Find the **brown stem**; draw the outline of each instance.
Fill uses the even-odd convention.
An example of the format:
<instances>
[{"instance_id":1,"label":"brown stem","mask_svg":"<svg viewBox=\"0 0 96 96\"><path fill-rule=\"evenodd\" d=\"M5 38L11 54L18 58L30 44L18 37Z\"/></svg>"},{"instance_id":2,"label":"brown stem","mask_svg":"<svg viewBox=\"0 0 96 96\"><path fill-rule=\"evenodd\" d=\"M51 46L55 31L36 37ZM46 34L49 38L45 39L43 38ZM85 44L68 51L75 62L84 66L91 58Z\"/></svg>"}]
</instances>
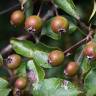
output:
<instances>
[{"instance_id":1,"label":"brown stem","mask_svg":"<svg viewBox=\"0 0 96 96\"><path fill-rule=\"evenodd\" d=\"M31 32L31 34L33 37L36 43L40 42L39 41L39 37L33 32Z\"/></svg>"},{"instance_id":2,"label":"brown stem","mask_svg":"<svg viewBox=\"0 0 96 96\"><path fill-rule=\"evenodd\" d=\"M10 85L14 85L13 84L15 80L15 77L12 71L9 69L8 68L5 63L3 66L3 67L8 73L9 74L9 78L8 79L10 83Z\"/></svg>"},{"instance_id":3,"label":"brown stem","mask_svg":"<svg viewBox=\"0 0 96 96\"><path fill-rule=\"evenodd\" d=\"M37 16L41 16L40 15L43 5L44 1L42 1L38 12Z\"/></svg>"},{"instance_id":4,"label":"brown stem","mask_svg":"<svg viewBox=\"0 0 96 96\"><path fill-rule=\"evenodd\" d=\"M48 19L50 17L54 15L53 10L52 12L53 8L51 8L51 9L47 11L47 13L43 16L42 20L44 21Z\"/></svg>"},{"instance_id":5,"label":"brown stem","mask_svg":"<svg viewBox=\"0 0 96 96\"><path fill-rule=\"evenodd\" d=\"M79 19L77 19L77 21L79 28L88 33L89 31L93 31L93 29L89 26L88 26L83 22Z\"/></svg>"},{"instance_id":6,"label":"brown stem","mask_svg":"<svg viewBox=\"0 0 96 96\"><path fill-rule=\"evenodd\" d=\"M59 14L58 15L58 11L55 5L52 0L49 1L52 3L53 7L53 12L54 10L57 17Z\"/></svg>"},{"instance_id":7,"label":"brown stem","mask_svg":"<svg viewBox=\"0 0 96 96\"><path fill-rule=\"evenodd\" d=\"M79 19L78 18L78 22L80 26L81 27L87 31L88 33L88 35L86 37L75 44L68 49L64 51L64 54L70 53L72 50L78 47L82 44L86 42L87 40L87 42L91 40L92 40L92 35L94 34L94 30L89 27L84 24L86 23L84 23Z\"/></svg>"},{"instance_id":8,"label":"brown stem","mask_svg":"<svg viewBox=\"0 0 96 96\"><path fill-rule=\"evenodd\" d=\"M10 53L12 51L12 47L10 43L9 45L8 45L3 49L0 51L0 54L4 55L5 54L8 52ZM24 40L30 37L30 35L28 33L27 35L23 35L19 37L17 37L17 39L22 40Z\"/></svg>"},{"instance_id":9,"label":"brown stem","mask_svg":"<svg viewBox=\"0 0 96 96\"><path fill-rule=\"evenodd\" d=\"M0 11L0 15L2 15L10 11L15 9L21 5L19 3L15 5L10 7L11 8L8 8L2 11Z\"/></svg>"},{"instance_id":10,"label":"brown stem","mask_svg":"<svg viewBox=\"0 0 96 96\"><path fill-rule=\"evenodd\" d=\"M84 39L83 39L72 46L71 47L64 51L64 54L70 53L72 50L78 47L87 40L86 39L85 37Z\"/></svg>"},{"instance_id":11,"label":"brown stem","mask_svg":"<svg viewBox=\"0 0 96 96\"><path fill-rule=\"evenodd\" d=\"M12 72L8 69L6 65L3 66L3 67L8 73L11 78L13 76Z\"/></svg>"},{"instance_id":12,"label":"brown stem","mask_svg":"<svg viewBox=\"0 0 96 96\"><path fill-rule=\"evenodd\" d=\"M64 54L70 53L72 50L80 46L80 45L89 41L92 39L92 36L94 32L90 27L90 29L88 28L87 30L89 33L86 37L75 44L66 50L65 49ZM86 25L85 24L85 26L86 26Z\"/></svg>"}]
</instances>

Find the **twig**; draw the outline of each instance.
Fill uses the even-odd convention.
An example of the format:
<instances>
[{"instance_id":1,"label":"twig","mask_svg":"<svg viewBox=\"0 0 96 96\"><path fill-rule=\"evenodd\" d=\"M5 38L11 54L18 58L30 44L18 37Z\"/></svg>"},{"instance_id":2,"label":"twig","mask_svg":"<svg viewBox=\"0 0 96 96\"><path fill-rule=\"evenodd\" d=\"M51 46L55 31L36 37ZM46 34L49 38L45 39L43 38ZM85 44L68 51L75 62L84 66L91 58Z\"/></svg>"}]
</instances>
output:
<instances>
[{"instance_id":1,"label":"twig","mask_svg":"<svg viewBox=\"0 0 96 96\"><path fill-rule=\"evenodd\" d=\"M89 31L93 31L94 30L89 27L91 26L88 26L83 22L79 19L77 21L79 27L83 30L88 33Z\"/></svg>"},{"instance_id":2,"label":"twig","mask_svg":"<svg viewBox=\"0 0 96 96\"><path fill-rule=\"evenodd\" d=\"M2 11L1 10L0 15L4 14L20 6L19 2L18 4L15 5Z\"/></svg>"},{"instance_id":3,"label":"twig","mask_svg":"<svg viewBox=\"0 0 96 96\"><path fill-rule=\"evenodd\" d=\"M87 42L91 40L92 40L92 35L94 34L94 30L90 28L90 25L89 27L84 24L86 23L81 22L83 21L78 20L81 27L87 31L88 33L88 35L83 39L78 42L66 50L65 49L64 54L70 53L72 50L78 47L85 42L85 44L87 40Z\"/></svg>"},{"instance_id":4,"label":"twig","mask_svg":"<svg viewBox=\"0 0 96 96\"><path fill-rule=\"evenodd\" d=\"M38 12L37 16L40 16L41 11L44 3L44 1L42 1Z\"/></svg>"},{"instance_id":5,"label":"twig","mask_svg":"<svg viewBox=\"0 0 96 96\"><path fill-rule=\"evenodd\" d=\"M12 47L10 43L9 45L5 47L5 48L0 51L0 54L4 55L5 54L8 52L10 53L12 51ZM30 35L28 33L27 35L23 35L19 37L17 37L17 39L22 40L24 40L30 37Z\"/></svg>"},{"instance_id":6,"label":"twig","mask_svg":"<svg viewBox=\"0 0 96 96\"><path fill-rule=\"evenodd\" d=\"M52 9L51 7L51 9L47 11L47 13L43 16L42 20L43 18L43 21L47 20L48 18L54 15Z\"/></svg>"},{"instance_id":7,"label":"twig","mask_svg":"<svg viewBox=\"0 0 96 96\"><path fill-rule=\"evenodd\" d=\"M83 39L72 46L71 47L64 51L64 54L70 53L72 50L78 47L87 40L86 39L85 37L84 39Z\"/></svg>"},{"instance_id":8,"label":"twig","mask_svg":"<svg viewBox=\"0 0 96 96\"><path fill-rule=\"evenodd\" d=\"M3 67L8 73L9 74L9 78L8 79L11 85L13 85L15 78L15 77L12 71L9 69L8 68L6 64L4 64Z\"/></svg>"},{"instance_id":9,"label":"twig","mask_svg":"<svg viewBox=\"0 0 96 96\"><path fill-rule=\"evenodd\" d=\"M31 34L33 37L36 43L40 42L39 41L39 37L33 32L31 32Z\"/></svg>"},{"instance_id":10,"label":"twig","mask_svg":"<svg viewBox=\"0 0 96 96\"><path fill-rule=\"evenodd\" d=\"M7 71L11 78L13 76L12 72L8 69L6 65L4 65L3 68Z\"/></svg>"}]
</instances>

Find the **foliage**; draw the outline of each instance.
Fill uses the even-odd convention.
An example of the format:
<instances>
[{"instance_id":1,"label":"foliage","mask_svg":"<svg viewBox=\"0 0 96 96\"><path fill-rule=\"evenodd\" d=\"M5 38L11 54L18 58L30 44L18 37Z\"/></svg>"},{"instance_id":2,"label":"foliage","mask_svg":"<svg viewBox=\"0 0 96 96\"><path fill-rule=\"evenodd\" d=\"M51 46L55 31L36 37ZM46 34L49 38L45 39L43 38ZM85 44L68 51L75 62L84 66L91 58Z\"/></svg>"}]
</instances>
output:
<instances>
[{"instance_id":1,"label":"foliage","mask_svg":"<svg viewBox=\"0 0 96 96\"><path fill-rule=\"evenodd\" d=\"M9 31L15 30L19 32L18 36L22 35L25 36L23 39L21 37L17 38L15 36L18 33L14 33L15 35L11 35L10 36L11 32L9 32L10 43L11 49L8 50L4 52L2 47L1 46L4 46L6 36L2 32L2 39L4 36L4 40L1 41L0 42L1 43L0 47L2 48L1 52L0 53L0 96L12 96L13 92L13 91L16 87L14 84L16 79L19 77L25 77L28 79L26 88L22 90L16 89L20 91L20 96L25 96L24 93L29 92L26 96L80 96L95 96L96 94L96 87L95 89L96 83L96 54L94 55L95 57L90 56L86 56L83 51L86 46L86 43L90 41L95 43L93 50L92 47L89 51L90 54L93 55L93 52L96 53L96 32L95 34L96 28L96 2L95 0L91 0L90 2L86 0L34 0L19 0L21 5L22 10L24 11L25 19L32 15L36 14L42 18L43 25L41 29L37 32L36 31L32 25L29 29L25 29L23 21L22 24L17 27L15 26L12 27L11 25L6 25ZM51 23L53 19L56 15L60 15L65 18L68 19L69 25L69 29L65 30L61 28L57 33L53 31L51 27ZM7 53L10 54L10 50L13 50L12 53L18 54L22 57L22 61L19 67L14 70L12 70L8 69L6 65L8 61L7 60ZM49 53L55 50L59 50L63 52L64 54L64 61L61 65L57 66L52 66L49 60ZM78 71L72 76L68 76L66 72L66 68L69 61L74 61L79 67ZM14 96L18 96L17 95L16 91ZM38 5L40 5L40 8L38 8ZM23 32L20 31L23 29ZM0 37L0 41L1 40L1 35ZM10 26L10 28L8 28L8 26Z\"/></svg>"}]
</instances>

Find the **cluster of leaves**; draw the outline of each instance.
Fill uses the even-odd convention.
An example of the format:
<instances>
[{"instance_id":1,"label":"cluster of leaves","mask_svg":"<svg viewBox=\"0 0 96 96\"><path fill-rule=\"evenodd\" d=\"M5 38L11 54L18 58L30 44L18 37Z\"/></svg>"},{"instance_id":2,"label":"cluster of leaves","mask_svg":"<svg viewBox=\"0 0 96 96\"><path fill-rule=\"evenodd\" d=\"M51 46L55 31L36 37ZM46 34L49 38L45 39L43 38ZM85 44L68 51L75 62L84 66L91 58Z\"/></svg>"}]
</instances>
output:
<instances>
[{"instance_id":1,"label":"cluster of leaves","mask_svg":"<svg viewBox=\"0 0 96 96\"><path fill-rule=\"evenodd\" d=\"M44 22L44 25L41 31L41 37L46 36L51 39L48 40L52 41L51 43L47 42L48 46L46 44L42 43L42 39L40 43L33 43L32 41L24 40L19 40L15 38L10 39L10 43L14 51L18 54L24 57L24 60L22 60L22 63L19 68L16 69L16 74L18 77L23 76L27 76L27 69L29 69L33 71L35 75L36 79L36 81L32 83L32 85L30 89L30 93L34 96L78 96L78 94L81 94L85 96L92 96L96 95L96 87L95 89L96 81L96 67L95 63L96 61L91 61L86 57L81 56L83 57L79 59L80 66L80 70L82 74L81 75L83 76L80 76L82 83L83 84L78 84L78 86L76 86L71 78L66 78L66 77L63 72L66 64L70 59L77 59L77 54L79 54L83 47L83 45L80 47L76 54L73 53L73 55L68 57L65 57L65 63L58 67L52 67L48 62L48 53L53 50L58 49L64 50L62 49L65 49L60 46L64 43L64 40L68 38L68 35L65 39L65 37L55 33L51 30L50 23L52 19L49 20ZM81 14L80 15L72 0L53 0L54 4L55 4L58 6L58 10L60 7L63 12L64 10L64 14L63 15L67 17L70 23L69 29L69 33L64 33L67 34L68 34L72 36L73 34L74 33L79 32L76 34L80 34L83 37L85 34L82 30L78 28L76 24L77 24L75 19L79 19ZM8 78L8 74L5 69L1 68L0 73L1 77L0 78L0 94L3 96L8 96L8 95L12 90L8 81L3 78ZM96 19L94 19L96 14L96 1L94 0L94 3L92 0L94 6L92 14L89 17L88 21L91 24L95 25L95 23ZM26 16L32 15L30 13L30 10L26 9L25 12ZM0 56L0 65L4 64L3 63L3 59L1 55ZM30 0L25 2L25 10L27 5L28 7L29 5ZM95 42L96 37L95 35L93 39ZM53 45L53 47L50 47L50 45ZM53 44L55 41L55 45ZM27 90L27 89L28 88L24 89ZM71 42L66 42L69 43ZM3 76L2 74L3 72ZM83 81L82 79L83 77Z\"/></svg>"}]
</instances>

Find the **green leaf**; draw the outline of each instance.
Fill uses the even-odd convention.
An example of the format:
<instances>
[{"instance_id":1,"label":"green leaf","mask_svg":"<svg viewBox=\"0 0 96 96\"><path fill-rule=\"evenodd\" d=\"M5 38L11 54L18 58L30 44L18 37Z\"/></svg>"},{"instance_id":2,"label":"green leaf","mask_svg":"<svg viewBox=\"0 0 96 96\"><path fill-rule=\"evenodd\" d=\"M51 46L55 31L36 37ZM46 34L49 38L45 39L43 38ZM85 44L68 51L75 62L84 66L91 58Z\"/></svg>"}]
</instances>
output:
<instances>
[{"instance_id":1,"label":"green leaf","mask_svg":"<svg viewBox=\"0 0 96 96\"><path fill-rule=\"evenodd\" d=\"M34 54L33 58L37 65L38 63L38 65L43 67L46 68L51 68L51 66L48 62L48 53L47 53L40 51L36 50L35 52L34 50Z\"/></svg>"},{"instance_id":2,"label":"green leaf","mask_svg":"<svg viewBox=\"0 0 96 96\"><path fill-rule=\"evenodd\" d=\"M8 71L3 67L1 67L0 70L0 77L6 79L7 78L8 80L9 75Z\"/></svg>"},{"instance_id":3,"label":"green leaf","mask_svg":"<svg viewBox=\"0 0 96 96\"><path fill-rule=\"evenodd\" d=\"M12 39L11 42L11 44L13 48L16 52L17 53L26 57L33 58L33 59L36 63L37 64L40 66L47 68L51 68L51 66L52 65L48 64L48 53L46 52L40 51L38 50L42 50L42 49L31 42L32 41L22 40Z\"/></svg>"},{"instance_id":4,"label":"green leaf","mask_svg":"<svg viewBox=\"0 0 96 96\"><path fill-rule=\"evenodd\" d=\"M64 87L65 88L60 88L57 90L56 91L54 95L52 96L78 96L79 93L82 93L78 90L77 89L71 82L66 81L64 81L68 83L66 87L66 83Z\"/></svg>"},{"instance_id":5,"label":"green leaf","mask_svg":"<svg viewBox=\"0 0 96 96\"><path fill-rule=\"evenodd\" d=\"M26 62L24 62L19 66L20 67L16 69L16 74L18 77L25 76L26 76L26 66L27 66Z\"/></svg>"},{"instance_id":6,"label":"green leaf","mask_svg":"<svg viewBox=\"0 0 96 96\"><path fill-rule=\"evenodd\" d=\"M3 58L0 53L0 66L4 65L3 64Z\"/></svg>"},{"instance_id":7,"label":"green leaf","mask_svg":"<svg viewBox=\"0 0 96 96\"><path fill-rule=\"evenodd\" d=\"M96 12L95 14L91 20L90 23L91 24L95 26L96 26Z\"/></svg>"},{"instance_id":8,"label":"green leaf","mask_svg":"<svg viewBox=\"0 0 96 96\"><path fill-rule=\"evenodd\" d=\"M96 86L95 88L96 84L96 69L92 70L87 74L87 76L85 78L84 83L84 87L87 93L86 96L95 96L96 94Z\"/></svg>"},{"instance_id":9,"label":"green leaf","mask_svg":"<svg viewBox=\"0 0 96 96\"><path fill-rule=\"evenodd\" d=\"M61 38L60 34L58 34L52 31L50 24L52 19L49 20L44 23L44 26L42 30L41 35L45 35L55 40L57 40Z\"/></svg>"},{"instance_id":10,"label":"green leaf","mask_svg":"<svg viewBox=\"0 0 96 96\"><path fill-rule=\"evenodd\" d=\"M76 25L71 22L70 21L69 32L72 33L76 32L76 31L78 28Z\"/></svg>"},{"instance_id":11,"label":"green leaf","mask_svg":"<svg viewBox=\"0 0 96 96\"><path fill-rule=\"evenodd\" d=\"M33 1L31 0L26 0L25 4L24 5L24 11L26 18L32 15L33 13Z\"/></svg>"},{"instance_id":12,"label":"green leaf","mask_svg":"<svg viewBox=\"0 0 96 96\"><path fill-rule=\"evenodd\" d=\"M33 60L29 60L31 61L28 61L27 66L28 69L33 71L36 77L36 82L35 83L40 81L44 79L45 75L45 73L43 69L35 63L34 64Z\"/></svg>"},{"instance_id":13,"label":"green leaf","mask_svg":"<svg viewBox=\"0 0 96 96\"><path fill-rule=\"evenodd\" d=\"M33 88L33 92L32 92L34 96L77 96L78 92L78 91L74 86L73 84L72 86L72 83L68 81L67 80L65 85L63 85L63 80L58 78L51 78L49 79L45 79L45 80L38 83L34 84Z\"/></svg>"},{"instance_id":14,"label":"green leaf","mask_svg":"<svg viewBox=\"0 0 96 96\"><path fill-rule=\"evenodd\" d=\"M49 46L41 42L37 43L35 45L38 49L39 50L46 52L49 52L55 50L60 50L60 48L56 47Z\"/></svg>"},{"instance_id":15,"label":"green leaf","mask_svg":"<svg viewBox=\"0 0 96 96\"><path fill-rule=\"evenodd\" d=\"M58 88L61 86L61 79L53 78L49 79L45 79L45 80L40 82L33 85L34 87L33 88L33 92L32 92L34 96L52 96L52 95L56 90Z\"/></svg>"},{"instance_id":16,"label":"green leaf","mask_svg":"<svg viewBox=\"0 0 96 96\"><path fill-rule=\"evenodd\" d=\"M13 51L17 51L15 52L26 57L32 58L33 56L33 51L35 50L35 46L31 41L23 40L11 39L10 44L11 42L12 48L15 50Z\"/></svg>"},{"instance_id":17,"label":"green leaf","mask_svg":"<svg viewBox=\"0 0 96 96\"><path fill-rule=\"evenodd\" d=\"M58 5L59 9L60 8L70 15L76 18L79 18L79 16L76 10L76 8L73 2L73 0L53 0L56 5Z\"/></svg>"},{"instance_id":18,"label":"green leaf","mask_svg":"<svg viewBox=\"0 0 96 96\"><path fill-rule=\"evenodd\" d=\"M8 82L5 80L1 78L0 79L0 96L8 96L8 95L11 90L8 86L9 86Z\"/></svg>"}]
</instances>

